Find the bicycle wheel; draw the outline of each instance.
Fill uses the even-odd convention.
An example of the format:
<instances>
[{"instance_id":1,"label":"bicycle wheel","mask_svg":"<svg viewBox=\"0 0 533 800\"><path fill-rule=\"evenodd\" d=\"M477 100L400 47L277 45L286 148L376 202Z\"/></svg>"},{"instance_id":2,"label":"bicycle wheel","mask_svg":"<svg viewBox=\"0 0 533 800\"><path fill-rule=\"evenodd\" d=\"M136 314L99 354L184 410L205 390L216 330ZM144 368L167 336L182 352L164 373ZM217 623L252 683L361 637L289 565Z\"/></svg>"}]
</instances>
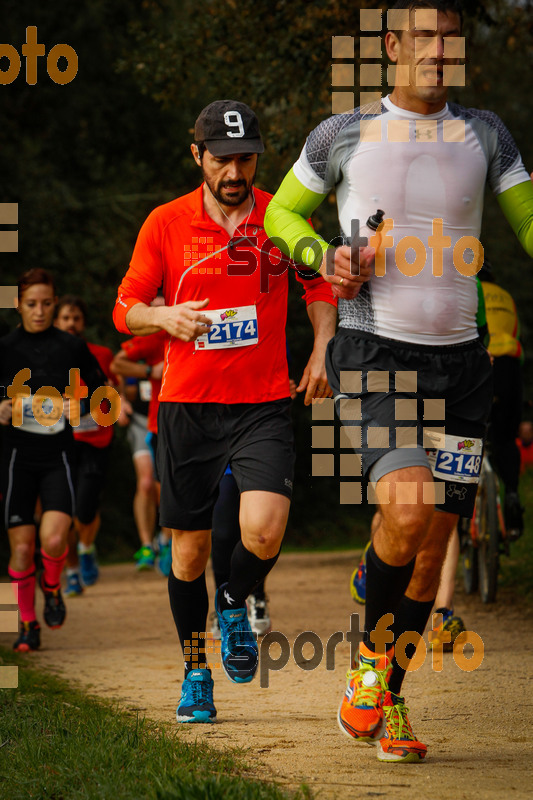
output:
<instances>
[{"instance_id":1,"label":"bicycle wheel","mask_svg":"<svg viewBox=\"0 0 533 800\"><path fill-rule=\"evenodd\" d=\"M486 473L480 487L480 514L478 560L479 564L479 586L481 598L484 603L494 602L496 597L499 566L499 545L500 535L497 512L497 493L498 489L496 475L491 471Z\"/></svg>"},{"instance_id":2,"label":"bicycle wheel","mask_svg":"<svg viewBox=\"0 0 533 800\"><path fill-rule=\"evenodd\" d=\"M479 575L478 568L478 548L474 546L470 530L471 520L466 518L460 518L459 523L459 530L461 545L463 582L466 594L471 594L476 592L478 588Z\"/></svg>"}]
</instances>

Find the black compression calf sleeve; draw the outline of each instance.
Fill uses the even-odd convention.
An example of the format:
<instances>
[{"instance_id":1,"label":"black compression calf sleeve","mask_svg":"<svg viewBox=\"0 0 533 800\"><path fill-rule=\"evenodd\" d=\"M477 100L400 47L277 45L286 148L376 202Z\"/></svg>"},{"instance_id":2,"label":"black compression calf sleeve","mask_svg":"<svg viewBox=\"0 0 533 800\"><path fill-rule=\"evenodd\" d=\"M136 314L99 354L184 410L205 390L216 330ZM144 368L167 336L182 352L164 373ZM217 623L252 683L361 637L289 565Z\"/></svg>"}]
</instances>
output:
<instances>
[{"instance_id":1,"label":"black compression calf sleeve","mask_svg":"<svg viewBox=\"0 0 533 800\"><path fill-rule=\"evenodd\" d=\"M396 612L394 623L392 627L395 643L404 632L414 632L422 637L432 609L434 601L420 602L404 596ZM405 647L405 659L403 652L399 654L403 667L398 663L396 650L392 663L394 667L389 681L389 688L391 692L399 695L406 671L406 661L410 661L416 650L416 643L408 643ZM417 638L413 636L409 638Z\"/></svg>"},{"instance_id":2,"label":"black compression calf sleeve","mask_svg":"<svg viewBox=\"0 0 533 800\"><path fill-rule=\"evenodd\" d=\"M231 559L233 551L241 536L239 521L240 494L234 476L229 474L223 476L219 486L219 495L213 513L212 542L211 556L216 588L228 581L231 569Z\"/></svg>"},{"instance_id":3,"label":"black compression calf sleeve","mask_svg":"<svg viewBox=\"0 0 533 800\"><path fill-rule=\"evenodd\" d=\"M253 589L253 594L256 600L262 600L266 599L265 592L265 581L264 579Z\"/></svg>"},{"instance_id":4,"label":"black compression calf sleeve","mask_svg":"<svg viewBox=\"0 0 533 800\"><path fill-rule=\"evenodd\" d=\"M183 651L185 647L192 648L186 656L184 652L185 672L186 676L191 668L206 668L205 647L205 637L197 634L205 632L208 610L208 596L205 577L205 572L196 579L189 582L177 579L171 569L168 580L168 587L171 610ZM192 633L198 636L193 639Z\"/></svg>"},{"instance_id":5,"label":"black compression calf sleeve","mask_svg":"<svg viewBox=\"0 0 533 800\"><path fill-rule=\"evenodd\" d=\"M236 545L232 555L231 564L231 574L225 590L219 595L219 606L221 611L231 608L241 608L245 606L246 599L265 578L274 566L280 553L270 559L262 560L245 548L241 541ZM231 604L227 599L226 594L232 600Z\"/></svg>"},{"instance_id":6,"label":"black compression calf sleeve","mask_svg":"<svg viewBox=\"0 0 533 800\"><path fill-rule=\"evenodd\" d=\"M395 614L411 578L415 562L414 558L407 564L403 566L392 566L382 561L377 555L372 543L367 552L366 563L367 575L365 614L365 632L363 641L370 650L375 651L375 645L370 639L370 634L375 628L381 618L388 613Z\"/></svg>"}]
</instances>

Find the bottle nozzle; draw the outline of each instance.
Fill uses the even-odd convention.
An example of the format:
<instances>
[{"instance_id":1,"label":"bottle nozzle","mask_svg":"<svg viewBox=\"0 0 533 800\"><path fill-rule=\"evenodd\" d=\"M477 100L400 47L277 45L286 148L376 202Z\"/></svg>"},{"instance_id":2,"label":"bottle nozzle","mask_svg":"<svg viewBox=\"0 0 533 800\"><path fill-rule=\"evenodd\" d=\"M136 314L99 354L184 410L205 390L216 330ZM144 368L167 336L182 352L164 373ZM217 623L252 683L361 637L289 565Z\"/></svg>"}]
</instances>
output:
<instances>
[{"instance_id":1,"label":"bottle nozzle","mask_svg":"<svg viewBox=\"0 0 533 800\"><path fill-rule=\"evenodd\" d=\"M385 210L377 209L376 213L370 216L367 221L367 226L372 230L376 231L382 223L385 214Z\"/></svg>"}]
</instances>

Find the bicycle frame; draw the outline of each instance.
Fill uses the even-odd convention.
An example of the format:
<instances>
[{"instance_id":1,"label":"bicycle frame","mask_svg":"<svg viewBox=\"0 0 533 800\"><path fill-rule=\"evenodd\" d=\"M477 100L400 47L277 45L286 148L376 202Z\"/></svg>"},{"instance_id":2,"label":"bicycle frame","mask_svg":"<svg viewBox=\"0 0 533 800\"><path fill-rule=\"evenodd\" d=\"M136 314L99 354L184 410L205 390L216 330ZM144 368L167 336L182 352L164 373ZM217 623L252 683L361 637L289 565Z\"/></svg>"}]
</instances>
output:
<instances>
[{"instance_id":1,"label":"bicycle frame","mask_svg":"<svg viewBox=\"0 0 533 800\"><path fill-rule=\"evenodd\" d=\"M500 484L497 476L492 467L487 453L485 453L482 463L473 517L462 529L463 572L466 593L472 593L479 587L481 598L484 603L493 602L496 597L499 566L499 556L502 544L505 552L508 553L508 543L500 497Z\"/></svg>"}]
</instances>

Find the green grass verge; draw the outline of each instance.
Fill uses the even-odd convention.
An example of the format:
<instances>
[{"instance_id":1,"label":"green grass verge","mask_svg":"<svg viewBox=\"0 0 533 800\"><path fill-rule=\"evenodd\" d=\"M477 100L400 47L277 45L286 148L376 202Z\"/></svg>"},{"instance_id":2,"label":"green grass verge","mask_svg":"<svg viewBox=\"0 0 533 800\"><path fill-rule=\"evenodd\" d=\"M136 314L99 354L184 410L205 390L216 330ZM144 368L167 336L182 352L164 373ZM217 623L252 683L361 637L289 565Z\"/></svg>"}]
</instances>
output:
<instances>
[{"instance_id":1,"label":"green grass verge","mask_svg":"<svg viewBox=\"0 0 533 800\"><path fill-rule=\"evenodd\" d=\"M275 784L252 779L240 752L228 750L220 751L200 742L187 743L176 729L152 722L109 703L89 697L60 679L28 665L28 657L22 657L0 648L0 663L19 665L19 688L0 690L0 798L8 800L167 800L304 800L312 796L305 785L296 793L288 793Z\"/></svg>"}]
</instances>

